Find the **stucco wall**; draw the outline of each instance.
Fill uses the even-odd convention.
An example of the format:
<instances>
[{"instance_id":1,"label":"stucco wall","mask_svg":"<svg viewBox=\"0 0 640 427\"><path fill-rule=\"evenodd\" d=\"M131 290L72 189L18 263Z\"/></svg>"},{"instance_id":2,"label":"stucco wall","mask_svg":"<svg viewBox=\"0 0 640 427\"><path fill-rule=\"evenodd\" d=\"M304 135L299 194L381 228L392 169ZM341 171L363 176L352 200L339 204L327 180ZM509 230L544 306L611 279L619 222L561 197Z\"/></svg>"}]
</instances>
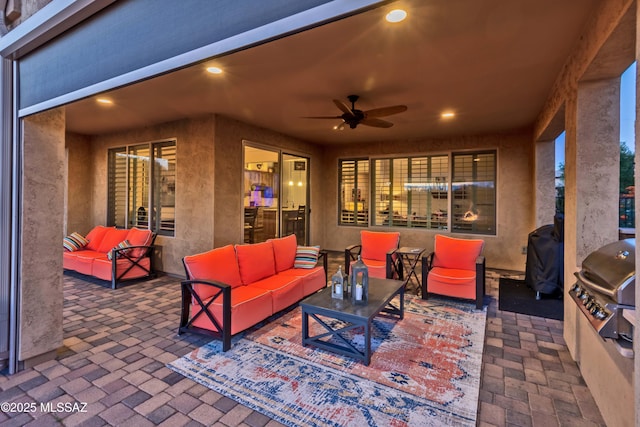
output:
<instances>
[{"instance_id":1,"label":"stucco wall","mask_svg":"<svg viewBox=\"0 0 640 427\"><path fill-rule=\"evenodd\" d=\"M84 235L89 232L94 225L91 220L92 198L91 200L93 177L92 151L89 137L82 135L67 133L65 136L65 144L67 152L67 181L65 215L65 234L69 234L73 232L78 232Z\"/></svg>"},{"instance_id":2,"label":"stucco wall","mask_svg":"<svg viewBox=\"0 0 640 427\"><path fill-rule=\"evenodd\" d=\"M333 146L326 148L324 166L322 216L327 219L323 242L326 249L343 251L346 246L358 243L361 227L337 226L338 181L337 168L339 158L375 156L398 156L445 153L452 151L475 149L497 149L497 235L493 236L481 235L485 242L484 254L489 267L524 271L526 258L521 252L522 247L526 246L528 233L533 230L535 217L533 209L531 147L531 136L528 132L519 134L460 137L448 139L385 143L373 143L348 146ZM424 247L429 251L433 249L433 237L439 231L433 230L397 228L401 233L401 245ZM389 229L384 227L371 227L381 231ZM472 237L468 235L455 233L459 237Z\"/></svg>"},{"instance_id":3,"label":"stucco wall","mask_svg":"<svg viewBox=\"0 0 640 427\"><path fill-rule=\"evenodd\" d=\"M175 237L157 236L156 268L167 273L183 276L184 270L181 260L183 256L208 250L213 247L214 224L214 155L213 142L215 134L215 117L207 116L162 124L157 126L138 129L127 132L91 137L93 171L94 175L91 214L92 224L105 224L107 208L107 148L174 138L177 140L176 195L176 214Z\"/></svg>"},{"instance_id":4,"label":"stucco wall","mask_svg":"<svg viewBox=\"0 0 640 427\"><path fill-rule=\"evenodd\" d=\"M259 144L280 149L286 152L310 157L310 217L310 244L324 245L322 238L325 221L324 216L319 214L326 201L326 185L324 181L326 165L322 164L322 150L319 146L282 134L222 116L217 116L216 124L215 165L215 203L217 208L215 212L215 231L214 242L216 247L243 241L244 232L243 223L243 149L242 141L246 140Z\"/></svg>"},{"instance_id":5,"label":"stucco wall","mask_svg":"<svg viewBox=\"0 0 640 427\"><path fill-rule=\"evenodd\" d=\"M64 182L64 114L61 108L23 119L23 146L24 154L22 192L22 225L20 278L21 282L20 291L19 321L21 325L18 358L23 361L52 352L62 345L63 334L62 325L63 314L62 259L61 240L63 236Z\"/></svg>"}]
</instances>

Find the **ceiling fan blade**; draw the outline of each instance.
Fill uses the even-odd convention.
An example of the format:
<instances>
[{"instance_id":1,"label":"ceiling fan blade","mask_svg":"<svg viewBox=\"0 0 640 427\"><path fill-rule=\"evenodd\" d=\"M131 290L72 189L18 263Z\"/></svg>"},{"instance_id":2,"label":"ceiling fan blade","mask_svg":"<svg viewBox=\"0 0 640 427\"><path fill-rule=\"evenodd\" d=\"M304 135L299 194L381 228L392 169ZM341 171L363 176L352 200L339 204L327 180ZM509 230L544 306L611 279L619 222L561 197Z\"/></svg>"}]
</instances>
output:
<instances>
[{"instance_id":1,"label":"ceiling fan blade","mask_svg":"<svg viewBox=\"0 0 640 427\"><path fill-rule=\"evenodd\" d=\"M406 111L408 107L404 105L398 105L394 106L384 107L370 110L364 112L365 116L369 118L382 117L391 115L399 113Z\"/></svg>"},{"instance_id":2,"label":"ceiling fan blade","mask_svg":"<svg viewBox=\"0 0 640 427\"><path fill-rule=\"evenodd\" d=\"M385 128L389 128L393 126L393 123L383 120L375 118L371 118L367 117L360 121L360 125L361 124L374 127Z\"/></svg>"},{"instance_id":3,"label":"ceiling fan blade","mask_svg":"<svg viewBox=\"0 0 640 427\"><path fill-rule=\"evenodd\" d=\"M348 115L353 117L354 115L353 111L343 102L339 100L334 99L333 101L336 106L343 112Z\"/></svg>"}]
</instances>

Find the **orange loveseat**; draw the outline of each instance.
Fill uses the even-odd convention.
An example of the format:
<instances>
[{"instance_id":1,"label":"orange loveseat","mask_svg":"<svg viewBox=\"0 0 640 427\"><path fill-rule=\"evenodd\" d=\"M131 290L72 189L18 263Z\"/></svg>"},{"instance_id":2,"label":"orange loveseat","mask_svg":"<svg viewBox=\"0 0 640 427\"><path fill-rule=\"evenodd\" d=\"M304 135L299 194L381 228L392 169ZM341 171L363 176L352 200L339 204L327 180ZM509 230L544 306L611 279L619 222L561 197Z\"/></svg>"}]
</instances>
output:
<instances>
[{"instance_id":1,"label":"orange loveseat","mask_svg":"<svg viewBox=\"0 0 640 427\"><path fill-rule=\"evenodd\" d=\"M183 258L187 279L182 282L182 305L181 318L178 334L185 332L196 332L221 339L224 352L231 348L231 336L243 331L276 313L295 304L305 297L327 286L327 260L325 252L317 253L323 261L322 266L315 266L315 262L310 262L305 251L309 247L298 247L295 234L284 237L253 244L229 245ZM296 265L306 267L296 269Z\"/></svg>"},{"instance_id":2,"label":"orange loveseat","mask_svg":"<svg viewBox=\"0 0 640 427\"><path fill-rule=\"evenodd\" d=\"M63 268L111 282L112 289L116 289L118 284L122 281L155 276L152 263L152 251L155 235L149 230L135 228L127 229L118 229L114 227L96 226L89 232L85 238L88 242L85 246L80 249L72 251L65 250L63 254ZM123 247L117 246L126 241L127 245Z\"/></svg>"}]
</instances>

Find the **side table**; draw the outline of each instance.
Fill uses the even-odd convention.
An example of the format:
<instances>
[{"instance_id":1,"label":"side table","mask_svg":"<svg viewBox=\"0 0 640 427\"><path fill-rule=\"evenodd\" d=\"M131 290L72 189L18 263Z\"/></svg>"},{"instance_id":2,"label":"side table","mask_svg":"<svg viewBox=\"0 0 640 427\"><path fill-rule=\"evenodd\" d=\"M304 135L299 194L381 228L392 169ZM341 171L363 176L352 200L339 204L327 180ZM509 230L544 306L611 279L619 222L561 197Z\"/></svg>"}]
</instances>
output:
<instances>
[{"instance_id":1,"label":"side table","mask_svg":"<svg viewBox=\"0 0 640 427\"><path fill-rule=\"evenodd\" d=\"M398 272L399 276L404 278L405 290L411 281L416 285L416 293L418 293L421 288L421 283L416 273L416 267L421 258L422 255L426 249L425 248L411 247L401 247L394 252L399 256L401 268L405 272Z\"/></svg>"}]
</instances>

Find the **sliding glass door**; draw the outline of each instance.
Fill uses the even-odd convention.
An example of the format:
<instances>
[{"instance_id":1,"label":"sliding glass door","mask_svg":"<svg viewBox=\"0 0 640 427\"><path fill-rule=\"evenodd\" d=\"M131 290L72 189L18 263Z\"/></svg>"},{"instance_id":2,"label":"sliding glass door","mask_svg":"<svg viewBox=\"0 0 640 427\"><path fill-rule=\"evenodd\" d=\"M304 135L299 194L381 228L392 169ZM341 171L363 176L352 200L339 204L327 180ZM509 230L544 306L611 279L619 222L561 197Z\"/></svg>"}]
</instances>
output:
<instances>
[{"instance_id":1,"label":"sliding glass door","mask_svg":"<svg viewBox=\"0 0 640 427\"><path fill-rule=\"evenodd\" d=\"M309 214L308 193L308 183L309 159L304 157L287 154L282 154L282 192L281 215L282 222L281 227L283 235L295 234L297 237L298 244L303 245L308 243Z\"/></svg>"},{"instance_id":2,"label":"sliding glass door","mask_svg":"<svg viewBox=\"0 0 640 427\"><path fill-rule=\"evenodd\" d=\"M244 243L251 243L262 242L272 238L295 234L299 244L306 244L308 240L309 220L308 185L309 159L307 158L282 152L278 150L253 144L245 141L244 148L244 174L243 178L244 198L244 207L243 211L244 223Z\"/></svg>"}]
</instances>

